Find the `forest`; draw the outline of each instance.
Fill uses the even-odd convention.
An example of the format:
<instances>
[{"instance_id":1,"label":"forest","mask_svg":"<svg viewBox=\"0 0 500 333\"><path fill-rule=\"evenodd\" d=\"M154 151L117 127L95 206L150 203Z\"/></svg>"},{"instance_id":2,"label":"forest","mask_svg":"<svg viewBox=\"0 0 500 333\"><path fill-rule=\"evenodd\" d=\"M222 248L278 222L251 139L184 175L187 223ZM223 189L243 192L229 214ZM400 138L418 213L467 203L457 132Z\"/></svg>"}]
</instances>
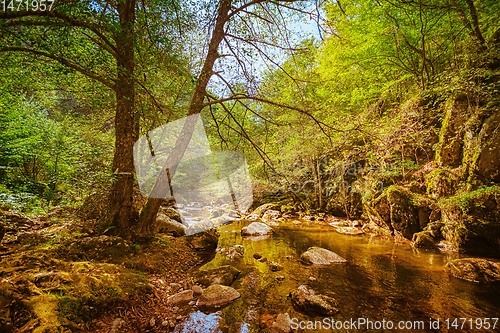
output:
<instances>
[{"instance_id":1,"label":"forest","mask_svg":"<svg viewBox=\"0 0 500 333\"><path fill-rule=\"evenodd\" d=\"M493 0L51 0L0 0L0 332L231 332L386 331L498 331L500 260L500 2Z\"/></svg>"}]
</instances>

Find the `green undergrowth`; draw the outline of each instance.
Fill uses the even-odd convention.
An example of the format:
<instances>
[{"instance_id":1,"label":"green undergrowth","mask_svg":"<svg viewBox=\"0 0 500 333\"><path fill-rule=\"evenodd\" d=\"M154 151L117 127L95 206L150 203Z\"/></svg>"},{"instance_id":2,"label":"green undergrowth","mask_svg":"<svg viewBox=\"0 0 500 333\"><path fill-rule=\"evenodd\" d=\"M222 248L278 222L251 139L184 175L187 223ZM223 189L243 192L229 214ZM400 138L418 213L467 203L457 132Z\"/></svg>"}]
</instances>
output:
<instances>
[{"instance_id":1,"label":"green undergrowth","mask_svg":"<svg viewBox=\"0 0 500 333\"><path fill-rule=\"evenodd\" d=\"M473 204L476 207L481 207L483 204L485 199L489 198L492 195L496 196L500 196L500 185L494 185L492 186L479 186L476 190L468 192L461 192L454 195L448 198L443 198L438 201L438 204L443 208L447 208L458 207L463 212L467 212Z\"/></svg>"}]
</instances>

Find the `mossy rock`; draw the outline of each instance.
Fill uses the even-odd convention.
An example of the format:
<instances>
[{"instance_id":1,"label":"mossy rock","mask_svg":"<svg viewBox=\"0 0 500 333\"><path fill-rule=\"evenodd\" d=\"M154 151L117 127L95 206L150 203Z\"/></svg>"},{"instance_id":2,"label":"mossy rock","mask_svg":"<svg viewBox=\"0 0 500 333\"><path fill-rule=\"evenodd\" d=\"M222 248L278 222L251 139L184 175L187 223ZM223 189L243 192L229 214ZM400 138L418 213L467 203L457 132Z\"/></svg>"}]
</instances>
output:
<instances>
[{"instance_id":1,"label":"mossy rock","mask_svg":"<svg viewBox=\"0 0 500 333\"><path fill-rule=\"evenodd\" d=\"M391 224L396 234L408 239L412 239L413 234L421 230L418 215L418 207L413 206L410 200L411 195L398 187L390 187L387 191L387 198L390 208L390 212Z\"/></svg>"},{"instance_id":2,"label":"mossy rock","mask_svg":"<svg viewBox=\"0 0 500 333\"><path fill-rule=\"evenodd\" d=\"M450 198L441 202L442 208L443 219L446 224L446 232L443 232L446 239L452 243L455 250L472 254L491 257L500 257L500 224L497 222L500 221L500 187L494 186L487 188L482 188L475 191L463 193Z\"/></svg>"},{"instance_id":3,"label":"mossy rock","mask_svg":"<svg viewBox=\"0 0 500 333\"><path fill-rule=\"evenodd\" d=\"M450 262L445 266L446 270L450 272L454 277L473 282L495 282L500 281L500 263L484 259L472 258L466 258L464 259L457 259Z\"/></svg>"},{"instance_id":4,"label":"mossy rock","mask_svg":"<svg viewBox=\"0 0 500 333\"><path fill-rule=\"evenodd\" d=\"M222 285L211 285L203 291L198 300L196 304L198 307L213 308L217 308L228 304L239 298L240 294L233 288L228 286Z\"/></svg>"},{"instance_id":5,"label":"mossy rock","mask_svg":"<svg viewBox=\"0 0 500 333\"><path fill-rule=\"evenodd\" d=\"M262 218L266 211L271 210L276 210L281 211L281 204L276 202L272 203L267 203L260 206L254 210L251 214L251 215L256 217L257 218Z\"/></svg>"},{"instance_id":6,"label":"mossy rock","mask_svg":"<svg viewBox=\"0 0 500 333\"><path fill-rule=\"evenodd\" d=\"M191 247L197 250L208 251L215 250L217 247L219 237L219 233L216 228L212 228L207 230L203 230L200 232L186 236L186 240L190 243Z\"/></svg>"},{"instance_id":7,"label":"mossy rock","mask_svg":"<svg viewBox=\"0 0 500 333\"><path fill-rule=\"evenodd\" d=\"M497 222L485 220L469 215L464 215L454 234L453 245L460 251L472 254L493 257L500 257L500 226Z\"/></svg>"},{"instance_id":8,"label":"mossy rock","mask_svg":"<svg viewBox=\"0 0 500 333\"><path fill-rule=\"evenodd\" d=\"M316 294L313 290L308 288L304 285L301 285L290 293L290 297L294 305L295 305L302 311L309 314L332 315L338 313L339 311L337 307L338 305L337 301L333 298L325 295Z\"/></svg>"},{"instance_id":9,"label":"mossy rock","mask_svg":"<svg viewBox=\"0 0 500 333\"><path fill-rule=\"evenodd\" d=\"M391 224L390 211L390 206L387 200L387 193L383 193L373 201L364 204L364 211L370 220L372 222L382 228L389 230L393 233L393 228Z\"/></svg>"},{"instance_id":10,"label":"mossy rock","mask_svg":"<svg viewBox=\"0 0 500 333\"><path fill-rule=\"evenodd\" d=\"M445 104L445 112L446 112L439 136L439 141L435 159L437 165L442 166L459 167L462 160L463 139L465 123L468 117L468 103L466 98L459 94L459 95L451 97L449 99Z\"/></svg>"},{"instance_id":11,"label":"mossy rock","mask_svg":"<svg viewBox=\"0 0 500 333\"><path fill-rule=\"evenodd\" d=\"M428 248L432 248L435 247L436 240L429 231L423 231L414 234L412 240L412 244L416 247Z\"/></svg>"},{"instance_id":12,"label":"mossy rock","mask_svg":"<svg viewBox=\"0 0 500 333\"><path fill-rule=\"evenodd\" d=\"M475 145L473 154L470 163L468 183L472 185L487 184L493 182L500 183L500 114L496 113L485 120L479 133L477 145Z\"/></svg>"},{"instance_id":13,"label":"mossy rock","mask_svg":"<svg viewBox=\"0 0 500 333\"><path fill-rule=\"evenodd\" d=\"M427 175L427 178L425 183L427 192L431 197L437 199L443 197L452 195L456 191L459 181L459 179L454 173L447 169L442 168L438 168Z\"/></svg>"},{"instance_id":14,"label":"mossy rock","mask_svg":"<svg viewBox=\"0 0 500 333\"><path fill-rule=\"evenodd\" d=\"M223 285L230 286L241 272L234 267L228 265L224 265L219 267L208 270L201 270L197 272L193 275L193 281L198 284L204 287L207 287L213 284L219 284Z\"/></svg>"},{"instance_id":15,"label":"mossy rock","mask_svg":"<svg viewBox=\"0 0 500 333\"><path fill-rule=\"evenodd\" d=\"M184 224L184 219L180 213L175 209L171 207L164 207L160 208L160 213L165 215L169 218L182 224L183 222Z\"/></svg>"}]
</instances>

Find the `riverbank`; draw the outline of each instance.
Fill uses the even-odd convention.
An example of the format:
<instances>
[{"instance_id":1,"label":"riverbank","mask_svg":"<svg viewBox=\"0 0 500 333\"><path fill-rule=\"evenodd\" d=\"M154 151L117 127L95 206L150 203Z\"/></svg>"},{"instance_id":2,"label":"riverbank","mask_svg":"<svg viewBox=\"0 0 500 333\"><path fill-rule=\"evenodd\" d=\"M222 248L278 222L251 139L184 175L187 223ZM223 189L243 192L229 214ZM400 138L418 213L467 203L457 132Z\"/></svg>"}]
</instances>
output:
<instances>
[{"instance_id":1,"label":"riverbank","mask_svg":"<svg viewBox=\"0 0 500 333\"><path fill-rule=\"evenodd\" d=\"M410 241L391 236L387 231L363 222L321 214L313 216L280 216L268 206L255 211L246 217L208 232L187 237L174 234L159 234L147 243L132 243L119 237L95 234L93 220L83 221L64 209L57 209L44 216L25 217L14 212L4 212L4 216L20 230L9 227L0 253L1 289L3 331L22 332L49 332L54 330L110 332L188 332L198 325L200 332L241 332L284 331L291 327L292 319L305 322L326 316L311 310L308 305L300 306L300 289L333 300L336 311L324 312L334 319L366 318L398 321L408 319L419 321L430 318L494 317L500 296L496 287L490 283L473 283L455 278L444 268L452 261L465 257L457 252L415 248ZM234 290L236 297L217 307L203 307L197 302L211 284L223 284ZM302 256L311 247L319 247L333 252L345 260L325 266L307 265ZM242 236L242 230L256 222L266 225L272 231L267 235Z\"/></svg>"}]
</instances>

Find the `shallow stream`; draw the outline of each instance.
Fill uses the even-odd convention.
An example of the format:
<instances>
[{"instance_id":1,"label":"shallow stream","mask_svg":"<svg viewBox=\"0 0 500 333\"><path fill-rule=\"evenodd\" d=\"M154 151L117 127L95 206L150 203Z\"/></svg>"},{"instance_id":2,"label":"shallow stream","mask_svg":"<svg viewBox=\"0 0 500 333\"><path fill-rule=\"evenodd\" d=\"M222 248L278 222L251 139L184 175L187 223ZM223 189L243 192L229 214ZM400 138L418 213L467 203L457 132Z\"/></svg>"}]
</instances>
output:
<instances>
[{"instance_id":1,"label":"shallow stream","mask_svg":"<svg viewBox=\"0 0 500 333\"><path fill-rule=\"evenodd\" d=\"M320 226L312 222L297 224L289 221L279 227L273 235L259 240L241 237L240 229L251 222L242 220L220 227L219 248L228 248L235 245L244 245L244 256L234 261L220 253L200 269L208 269L224 265L231 265L242 271L232 286L241 294L240 299L213 313L193 312L181 332L258 332L271 325L278 314L287 312L295 323L310 321L323 321L322 325L316 324L316 330L297 330L307 332L388 331L384 330L369 329L368 324L348 330L333 330L324 324L324 316L311 317L296 310L287 296L291 290L305 283L317 293L334 297L338 303L339 313L330 317L326 322L339 321L356 321L360 318L373 321L392 321L395 331L412 331L396 329L400 321L404 321L407 328L418 325L421 320L425 326L413 332L453 332L453 326L448 329L446 319L452 324L455 318L472 318L473 322L468 321L464 327L455 332L477 332L476 318L500 317L500 288L496 285L483 285L451 278L443 268L449 260L458 258L459 254L446 254L431 250L412 249L408 243L396 243L390 239L366 235L350 236L337 233L330 226ZM300 262L300 255L312 246L324 247L347 259L347 263L333 265L326 267L314 267L306 266ZM267 264L259 261L252 256L256 253L283 266L283 270L275 272L271 271ZM434 320L440 318L439 329L430 329L430 318ZM283 281L276 280L275 276L285 276ZM490 332L499 331L500 323ZM311 282L310 277L314 277L317 281ZM458 321L458 329L463 321Z\"/></svg>"}]
</instances>

